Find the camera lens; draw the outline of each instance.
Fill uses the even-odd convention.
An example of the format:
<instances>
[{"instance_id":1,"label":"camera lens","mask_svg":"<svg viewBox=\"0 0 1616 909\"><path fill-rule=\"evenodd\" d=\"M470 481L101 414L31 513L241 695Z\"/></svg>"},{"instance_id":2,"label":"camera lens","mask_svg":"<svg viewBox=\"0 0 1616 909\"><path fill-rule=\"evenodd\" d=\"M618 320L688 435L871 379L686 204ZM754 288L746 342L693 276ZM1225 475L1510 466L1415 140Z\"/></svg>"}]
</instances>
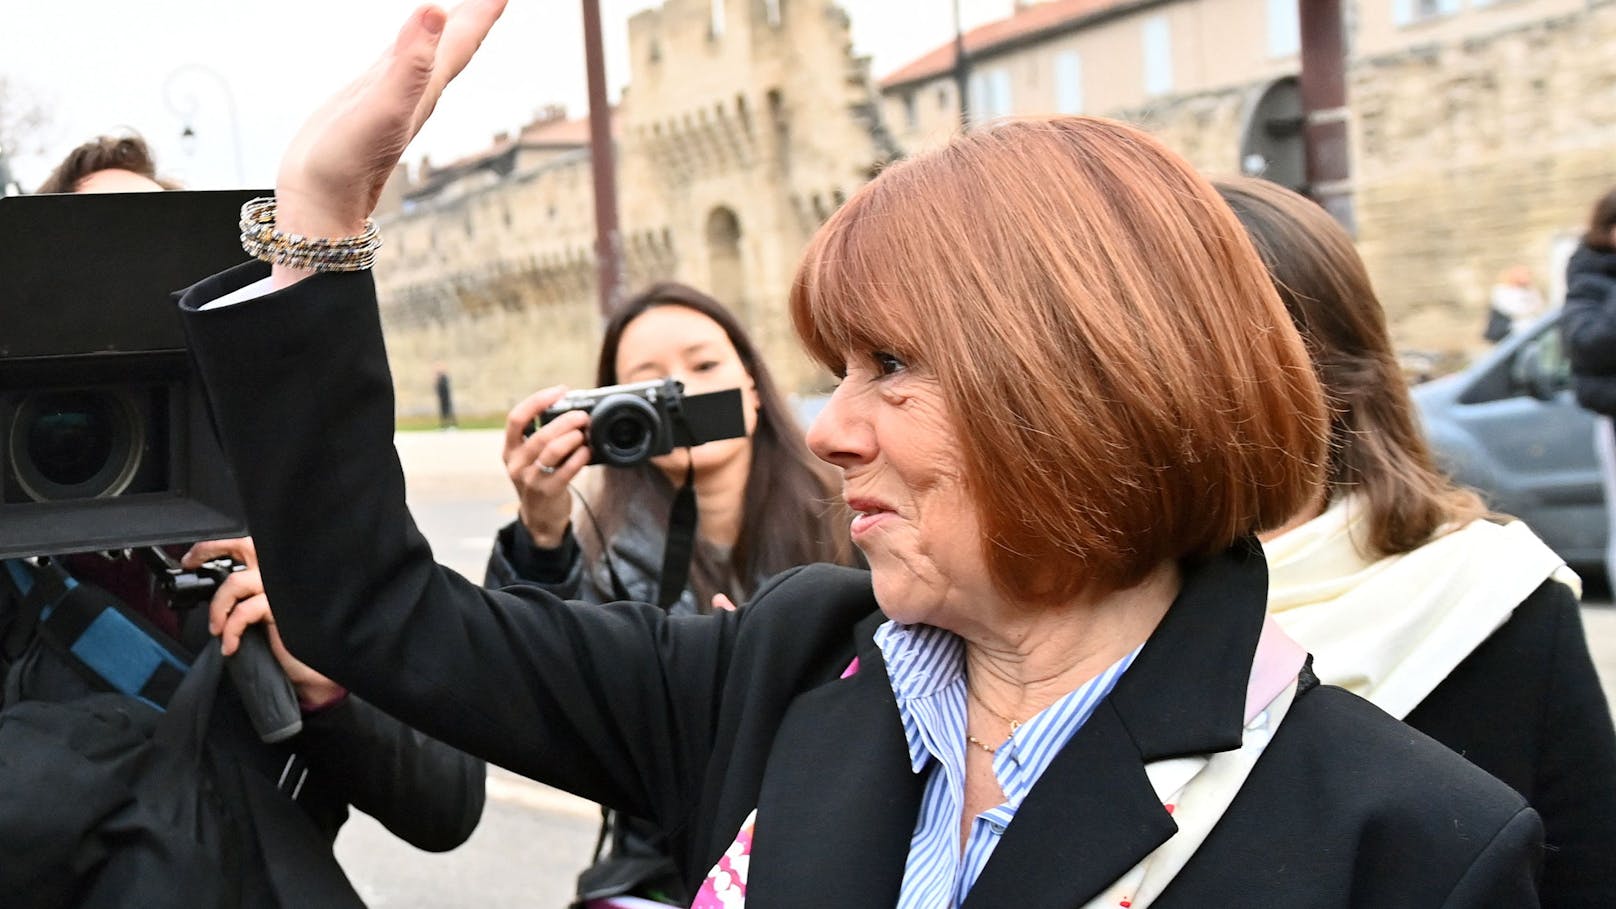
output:
<instances>
[{"instance_id":1,"label":"camera lens","mask_svg":"<svg viewBox=\"0 0 1616 909\"><path fill-rule=\"evenodd\" d=\"M659 434L660 419L655 409L642 398L626 394L610 396L600 402L593 410L590 417L590 442L598 461L613 466L630 466L643 462L652 456L654 446Z\"/></svg>"},{"instance_id":2,"label":"camera lens","mask_svg":"<svg viewBox=\"0 0 1616 909\"><path fill-rule=\"evenodd\" d=\"M9 434L9 454L19 486L30 499L39 502L116 496L128 486L139 465L144 439L137 411L127 396L117 392L83 389L38 393L23 400L15 412Z\"/></svg>"}]
</instances>

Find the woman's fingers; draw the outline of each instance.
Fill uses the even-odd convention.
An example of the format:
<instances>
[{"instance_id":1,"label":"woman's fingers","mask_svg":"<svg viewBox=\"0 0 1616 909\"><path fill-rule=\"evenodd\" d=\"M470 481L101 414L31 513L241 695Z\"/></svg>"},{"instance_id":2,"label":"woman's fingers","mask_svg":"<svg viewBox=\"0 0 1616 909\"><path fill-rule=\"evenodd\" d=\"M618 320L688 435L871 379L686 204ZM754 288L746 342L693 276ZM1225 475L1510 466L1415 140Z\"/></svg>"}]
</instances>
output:
<instances>
[{"instance_id":1,"label":"woman's fingers","mask_svg":"<svg viewBox=\"0 0 1616 909\"><path fill-rule=\"evenodd\" d=\"M241 602L263 594L263 587L260 573L255 568L231 573L216 591L209 605L209 632L217 636L225 626L227 620Z\"/></svg>"},{"instance_id":2,"label":"woman's fingers","mask_svg":"<svg viewBox=\"0 0 1616 909\"><path fill-rule=\"evenodd\" d=\"M521 447L528 440L527 431L542 412L555 403L566 393L567 387L563 385L556 385L541 390L530 395L518 404L508 413L507 420L504 451L507 460L511 452ZM536 432L543 432L547 427L541 427Z\"/></svg>"},{"instance_id":3,"label":"woman's fingers","mask_svg":"<svg viewBox=\"0 0 1616 909\"><path fill-rule=\"evenodd\" d=\"M433 86L435 69L447 19L446 12L434 5L426 5L416 10L401 30L389 55L378 84L386 94L382 100L389 111L406 116L408 125L408 136L413 137L426 118L416 116L422 102Z\"/></svg>"},{"instance_id":4,"label":"woman's fingers","mask_svg":"<svg viewBox=\"0 0 1616 909\"><path fill-rule=\"evenodd\" d=\"M241 637L248 626L261 621L273 622L267 597L260 593L246 599L239 601L227 616L218 633L221 641L221 652L226 656L233 654L239 648Z\"/></svg>"},{"instance_id":5,"label":"woman's fingers","mask_svg":"<svg viewBox=\"0 0 1616 909\"><path fill-rule=\"evenodd\" d=\"M720 593L714 595L712 603L714 611L736 611L737 607L731 599L724 594Z\"/></svg>"},{"instance_id":6,"label":"woman's fingers","mask_svg":"<svg viewBox=\"0 0 1616 909\"><path fill-rule=\"evenodd\" d=\"M277 179L277 228L288 233L328 237L351 235L360 231L404 150L421 127L447 83L464 68L504 8L504 0L467 0L448 13L435 6L423 6L409 17L388 52L362 76L331 99L304 124L285 153ZM305 273L279 266L274 273L277 288L298 281Z\"/></svg>"},{"instance_id":7,"label":"woman's fingers","mask_svg":"<svg viewBox=\"0 0 1616 909\"><path fill-rule=\"evenodd\" d=\"M539 470L543 474L552 474L580 448L586 448L587 416L576 412L565 414L543 427L525 442L521 448L512 453L508 463L513 472L524 474L548 466L551 470Z\"/></svg>"},{"instance_id":8,"label":"woman's fingers","mask_svg":"<svg viewBox=\"0 0 1616 909\"><path fill-rule=\"evenodd\" d=\"M447 85L464 70L505 8L507 0L465 0L448 13L441 27L441 36L436 43L435 58L426 87L414 110L412 137L428 118ZM430 23L423 19L423 27L430 27Z\"/></svg>"},{"instance_id":9,"label":"woman's fingers","mask_svg":"<svg viewBox=\"0 0 1616 909\"><path fill-rule=\"evenodd\" d=\"M520 484L531 489L548 491L552 495L561 495L577 475L590 462L590 453L581 432L573 432L560 437L535 457L522 472Z\"/></svg>"},{"instance_id":10,"label":"woman's fingers","mask_svg":"<svg viewBox=\"0 0 1616 909\"><path fill-rule=\"evenodd\" d=\"M251 568L257 568L257 560L255 546L250 536L232 539L203 541L195 544L181 557L181 566L193 570L206 562L223 557L228 557Z\"/></svg>"}]
</instances>

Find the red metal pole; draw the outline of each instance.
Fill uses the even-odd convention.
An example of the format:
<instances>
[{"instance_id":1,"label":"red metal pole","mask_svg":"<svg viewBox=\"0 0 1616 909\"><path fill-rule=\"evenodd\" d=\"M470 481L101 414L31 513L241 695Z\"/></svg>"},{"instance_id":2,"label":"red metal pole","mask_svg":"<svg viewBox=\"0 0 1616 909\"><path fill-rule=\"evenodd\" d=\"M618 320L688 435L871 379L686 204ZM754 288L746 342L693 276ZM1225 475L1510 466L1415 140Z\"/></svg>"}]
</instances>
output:
<instances>
[{"instance_id":1,"label":"red metal pole","mask_svg":"<svg viewBox=\"0 0 1616 909\"><path fill-rule=\"evenodd\" d=\"M1297 0L1301 34L1301 68L1299 85L1305 121L1304 131L1307 177L1310 195L1351 232L1356 232L1352 188L1349 120L1350 112L1347 102L1345 29L1340 0Z\"/></svg>"},{"instance_id":2,"label":"red metal pole","mask_svg":"<svg viewBox=\"0 0 1616 909\"><path fill-rule=\"evenodd\" d=\"M615 182L615 154L611 125L611 112L606 93L599 0L583 0L583 15L589 109L591 158L594 190L596 233L596 250L600 311L603 319L608 317L621 298L624 275Z\"/></svg>"}]
</instances>

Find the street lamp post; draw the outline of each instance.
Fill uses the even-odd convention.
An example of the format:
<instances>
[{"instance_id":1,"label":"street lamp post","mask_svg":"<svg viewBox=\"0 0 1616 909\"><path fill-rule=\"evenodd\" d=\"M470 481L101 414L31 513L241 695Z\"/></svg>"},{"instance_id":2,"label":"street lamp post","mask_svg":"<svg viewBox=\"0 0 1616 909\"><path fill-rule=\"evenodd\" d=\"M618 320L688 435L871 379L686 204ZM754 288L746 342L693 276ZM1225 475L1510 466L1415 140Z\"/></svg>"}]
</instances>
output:
<instances>
[{"instance_id":1,"label":"street lamp post","mask_svg":"<svg viewBox=\"0 0 1616 909\"><path fill-rule=\"evenodd\" d=\"M953 75L956 86L959 128L962 132L970 126L970 116L968 96L969 73L963 22L959 0L953 0L952 6L955 34L954 38L955 54Z\"/></svg>"},{"instance_id":2,"label":"street lamp post","mask_svg":"<svg viewBox=\"0 0 1616 909\"><path fill-rule=\"evenodd\" d=\"M625 280L616 191L615 162L610 110L605 80L601 20L598 0L582 0L589 109L590 143L596 228L596 253L600 312L603 321L608 318L620 300Z\"/></svg>"},{"instance_id":3,"label":"street lamp post","mask_svg":"<svg viewBox=\"0 0 1616 909\"><path fill-rule=\"evenodd\" d=\"M1351 180L1350 111L1348 106L1346 72L1346 38L1341 0L1297 0L1301 43L1301 67L1299 85L1303 110L1307 181L1310 195L1351 233L1356 233L1353 189Z\"/></svg>"},{"instance_id":4,"label":"street lamp post","mask_svg":"<svg viewBox=\"0 0 1616 909\"><path fill-rule=\"evenodd\" d=\"M230 122L237 184L244 185L245 176L239 118L232 89L225 77L213 69L198 63L188 63L172 71L164 82L165 103L182 121L181 143L188 155L194 150L197 136L194 126L194 118L201 102L193 87L187 88L187 83L194 83L198 78L214 83L225 103Z\"/></svg>"}]
</instances>

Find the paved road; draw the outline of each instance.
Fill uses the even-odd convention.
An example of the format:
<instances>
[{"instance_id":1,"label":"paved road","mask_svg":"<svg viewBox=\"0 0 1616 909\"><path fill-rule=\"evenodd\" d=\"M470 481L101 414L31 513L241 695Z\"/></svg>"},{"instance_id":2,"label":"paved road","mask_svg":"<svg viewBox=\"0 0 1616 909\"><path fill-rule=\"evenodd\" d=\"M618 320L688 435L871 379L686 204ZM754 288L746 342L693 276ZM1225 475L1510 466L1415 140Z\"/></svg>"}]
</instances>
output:
<instances>
[{"instance_id":1,"label":"paved road","mask_svg":"<svg viewBox=\"0 0 1616 909\"><path fill-rule=\"evenodd\" d=\"M467 845L447 855L430 855L403 844L362 814L348 823L338 840L338 854L362 893L377 909L424 909L465 906L536 909L566 906L574 877L592 847L598 815L590 804L496 769L491 769L488 807L481 826ZM407 433L399 436L399 450L417 523L432 544L438 560L473 579L480 579L493 531L514 518L514 499L499 462L501 433L489 431ZM1586 605L1583 617L1609 700L1616 704L1616 609L1605 601Z\"/></svg>"}]
</instances>

